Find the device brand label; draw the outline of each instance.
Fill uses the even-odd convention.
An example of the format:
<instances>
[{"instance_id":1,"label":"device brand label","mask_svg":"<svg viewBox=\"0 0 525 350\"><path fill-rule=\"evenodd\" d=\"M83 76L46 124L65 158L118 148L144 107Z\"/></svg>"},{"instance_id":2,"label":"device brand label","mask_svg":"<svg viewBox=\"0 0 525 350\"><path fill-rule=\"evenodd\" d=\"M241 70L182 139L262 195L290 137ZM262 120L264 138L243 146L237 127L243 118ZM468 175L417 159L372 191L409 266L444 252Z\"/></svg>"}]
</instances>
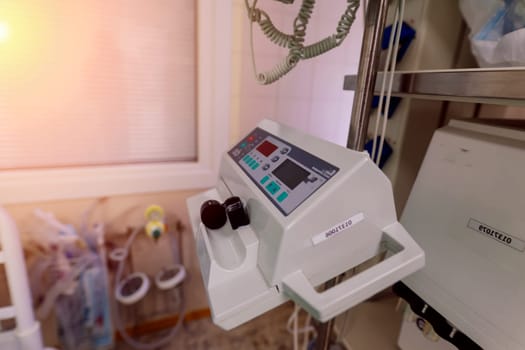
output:
<instances>
[{"instance_id":1,"label":"device brand label","mask_svg":"<svg viewBox=\"0 0 525 350\"><path fill-rule=\"evenodd\" d=\"M522 240L504 232L496 229L478 221L474 219L470 218L467 226L471 229L486 236L495 240L500 243L515 249L521 252L525 251L525 241Z\"/></svg>"},{"instance_id":2,"label":"device brand label","mask_svg":"<svg viewBox=\"0 0 525 350\"><path fill-rule=\"evenodd\" d=\"M343 232L364 219L364 213L359 213L332 227L331 228L312 237L312 244L316 245Z\"/></svg>"}]
</instances>

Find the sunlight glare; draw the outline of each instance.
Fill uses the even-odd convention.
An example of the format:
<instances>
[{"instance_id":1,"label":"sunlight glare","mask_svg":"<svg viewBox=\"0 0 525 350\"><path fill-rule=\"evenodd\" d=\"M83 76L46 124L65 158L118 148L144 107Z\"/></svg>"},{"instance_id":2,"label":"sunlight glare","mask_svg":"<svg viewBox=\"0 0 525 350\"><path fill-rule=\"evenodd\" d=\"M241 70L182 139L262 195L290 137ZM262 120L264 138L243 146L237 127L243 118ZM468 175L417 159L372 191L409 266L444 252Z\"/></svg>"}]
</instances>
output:
<instances>
[{"instance_id":1,"label":"sunlight glare","mask_svg":"<svg viewBox=\"0 0 525 350\"><path fill-rule=\"evenodd\" d=\"M7 23L3 21L0 21L0 43L6 42L8 40L9 36L9 27Z\"/></svg>"}]
</instances>

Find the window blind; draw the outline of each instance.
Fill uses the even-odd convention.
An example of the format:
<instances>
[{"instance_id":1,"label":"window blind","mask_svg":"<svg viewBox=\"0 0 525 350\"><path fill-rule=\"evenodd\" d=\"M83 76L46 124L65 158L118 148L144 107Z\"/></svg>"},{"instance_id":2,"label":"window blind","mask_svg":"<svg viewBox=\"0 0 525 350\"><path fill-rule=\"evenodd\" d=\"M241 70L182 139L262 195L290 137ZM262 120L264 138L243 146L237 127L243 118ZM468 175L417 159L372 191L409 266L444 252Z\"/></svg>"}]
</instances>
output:
<instances>
[{"instance_id":1,"label":"window blind","mask_svg":"<svg viewBox=\"0 0 525 350\"><path fill-rule=\"evenodd\" d=\"M94 0L2 0L0 4L0 17L9 27L9 38L0 44L0 170L180 161L196 159L196 6L193 0L161 0L149 1L115 0L110 1Z\"/></svg>"}]
</instances>

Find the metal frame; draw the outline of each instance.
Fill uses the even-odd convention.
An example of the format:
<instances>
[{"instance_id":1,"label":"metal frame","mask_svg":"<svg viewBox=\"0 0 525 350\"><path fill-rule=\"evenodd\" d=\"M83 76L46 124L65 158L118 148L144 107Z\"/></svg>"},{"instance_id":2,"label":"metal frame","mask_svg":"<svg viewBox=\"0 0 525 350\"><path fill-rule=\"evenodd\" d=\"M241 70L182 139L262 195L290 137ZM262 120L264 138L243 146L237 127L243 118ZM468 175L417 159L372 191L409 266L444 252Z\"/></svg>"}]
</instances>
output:
<instances>
[{"instance_id":1,"label":"metal frame","mask_svg":"<svg viewBox=\"0 0 525 350\"><path fill-rule=\"evenodd\" d=\"M507 105L525 106L525 67L517 68L459 69L437 70L405 71L394 72L394 81L392 91L392 96L406 97L429 100L453 101ZM388 1L371 1L365 23L365 32L358 74L345 76L343 89L355 91L354 102L350 129L346 147L362 151L367 134L371 101L378 89L384 73L377 73L377 58L380 52L374 45L375 40L381 40L376 35L382 32L384 28L384 19L379 16L372 17L371 12L378 11L376 6L387 5ZM319 336L318 349L328 349L329 340L333 326L333 319L321 328L322 332ZM338 281L334 279L328 282L325 287L333 286Z\"/></svg>"},{"instance_id":2,"label":"metal frame","mask_svg":"<svg viewBox=\"0 0 525 350\"><path fill-rule=\"evenodd\" d=\"M366 139L370 115L371 104L374 93L374 88L378 69L381 39L385 24L390 0L369 0L366 14L364 32L354 98L352 112L351 124L347 141L347 148L353 149L359 151L363 150ZM319 350L328 350L335 321L335 318L329 321L320 325L316 348ZM325 290L340 282L341 275L325 283Z\"/></svg>"},{"instance_id":3,"label":"metal frame","mask_svg":"<svg viewBox=\"0 0 525 350\"><path fill-rule=\"evenodd\" d=\"M521 68L492 68L490 69L459 69L443 70L403 71L395 72L392 91L392 96L408 97L435 100L455 101L511 105L525 105L525 70ZM354 75L347 75L344 81L344 90L354 90L358 91L361 77ZM382 80L382 73L378 73L376 82ZM380 85L376 83L376 92Z\"/></svg>"},{"instance_id":4,"label":"metal frame","mask_svg":"<svg viewBox=\"0 0 525 350\"><path fill-rule=\"evenodd\" d=\"M364 149L364 145L366 141L372 99L374 94L374 88L376 84L376 77L379 63L381 39L385 24L390 0L372 0L368 2L361 52L357 78L356 76L355 93L353 103L351 123L347 141L347 148L360 151Z\"/></svg>"}]
</instances>

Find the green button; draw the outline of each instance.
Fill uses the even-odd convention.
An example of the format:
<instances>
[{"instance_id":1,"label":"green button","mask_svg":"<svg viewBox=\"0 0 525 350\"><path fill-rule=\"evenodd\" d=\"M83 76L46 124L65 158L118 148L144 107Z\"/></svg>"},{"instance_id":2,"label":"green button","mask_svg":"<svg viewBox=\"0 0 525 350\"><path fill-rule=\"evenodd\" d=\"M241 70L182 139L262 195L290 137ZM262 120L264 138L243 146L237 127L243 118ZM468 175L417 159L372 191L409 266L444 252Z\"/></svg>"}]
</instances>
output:
<instances>
[{"instance_id":1,"label":"green button","mask_svg":"<svg viewBox=\"0 0 525 350\"><path fill-rule=\"evenodd\" d=\"M258 163L256 161L252 159L248 165L253 168L254 165Z\"/></svg>"},{"instance_id":2,"label":"green button","mask_svg":"<svg viewBox=\"0 0 525 350\"><path fill-rule=\"evenodd\" d=\"M244 148L248 145L247 144L246 142L242 142L240 145L240 148Z\"/></svg>"},{"instance_id":3,"label":"green button","mask_svg":"<svg viewBox=\"0 0 525 350\"><path fill-rule=\"evenodd\" d=\"M267 184L266 189L273 195L279 191L280 190L280 186L279 186L274 182L273 181L268 185Z\"/></svg>"},{"instance_id":4,"label":"green button","mask_svg":"<svg viewBox=\"0 0 525 350\"><path fill-rule=\"evenodd\" d=\"M251 168L254 170L258 168L259 167L259 163L254 163L256 164L252 164Z\"/></svg>"},{"instance_id":5,"label":"green button","mask_svg":"<svg viewBox=\"0 0 525 350\"><path fill-rule=\"evenodd\" d=\"M280 202L281 202L288 197L288 193L287 192L283 192L277 197L277 201Z\"/></svg>"},{"instance_id":6,"label":"green button","mask_svg":"<svg viewBox=\"0 0 525 350\"><path fill-rule=\"evenodd\" d=\"M250 157L247 155L246 154L243 158L243 161L246 162L248 161Z\"/></svg>"},{"instance_id":7,"label":"green button","mask_svg":"<svg viewBox=\"0 0 525 350\"><path fill-rule=\"evenodd\" d=\"M261 179L260 183L262 184L266 183L269 179L269 176L265 176Z\"/></svg>"}]
</instances>

